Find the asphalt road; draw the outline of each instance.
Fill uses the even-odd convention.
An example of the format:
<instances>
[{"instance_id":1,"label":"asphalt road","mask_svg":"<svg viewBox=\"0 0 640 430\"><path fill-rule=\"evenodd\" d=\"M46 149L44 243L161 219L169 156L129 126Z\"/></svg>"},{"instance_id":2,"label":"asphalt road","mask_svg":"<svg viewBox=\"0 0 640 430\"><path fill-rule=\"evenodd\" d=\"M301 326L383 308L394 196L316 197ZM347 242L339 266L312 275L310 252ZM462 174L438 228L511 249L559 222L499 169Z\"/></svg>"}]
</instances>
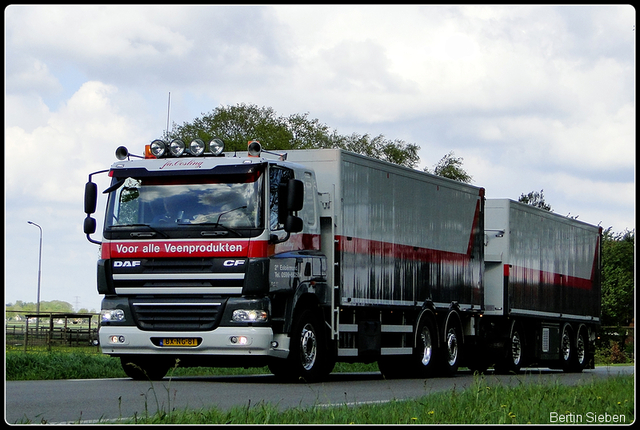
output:
<instances>
[{"instance_id":1,"label":"asphalt road","mask_svg":"<svg viewBox=\"0 0 640 430\"><path fill-rule=\"evenodd\" d=\"M7 381L5 397L5 422L10 423L87 423L154 414L157 410L184 409L217 408L223 410L233 407L270 403L282 409L318 405L336 405L386 402L392 400L415 398L436 392L469 387L473 384L473 375L469 372L459 372L455 378L444 378L395 380L384 380L379 372L371 373L333 373L328 381L314 384L298 383L280 383L271 375L199 377L178 377L153 383L153 390L150 383L128 379L65 380L47 381ZM495 375L489 372L485 377L488 384L518 384L522 382L558 381L566 385L574 385L618 374L633 374L634 366L601 367L578 374L571 374L545 369L529 369L518 375Z\"/></svg>"}]
</instances>

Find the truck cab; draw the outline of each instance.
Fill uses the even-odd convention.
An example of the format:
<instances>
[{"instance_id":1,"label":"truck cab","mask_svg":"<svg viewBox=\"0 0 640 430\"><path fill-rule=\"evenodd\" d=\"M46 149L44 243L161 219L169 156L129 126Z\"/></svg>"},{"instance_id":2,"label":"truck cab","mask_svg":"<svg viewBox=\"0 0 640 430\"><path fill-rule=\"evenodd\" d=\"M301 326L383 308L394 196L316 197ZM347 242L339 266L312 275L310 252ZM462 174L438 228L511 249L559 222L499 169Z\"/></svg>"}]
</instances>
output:
<instances>
[{"instance_id":1,"label":"truck cab","mask_svg":"<svg viewBox=\"0 0 640 430\"><path fill-rule=\"evenodd\" d=\"M326 284L326 260L321 253L314 172L299 165L285 161L284 156L264 158L259 142L250 142L247 157L215 152L218 142L203 146L210 156L197 156L195 150L171 155L171 145L156 141L147 147L145 158L133 156L124 148L118 148L115 155L120 159L108 170L112 185L106 189L107 207L101 242L91 239L96 227L90 215L95 209L97 193L90 177L85 196L85 232L90 241L100 243L101 257L98 262L97 292L104 295L101 312L100 343L104 353L120 358L127 374L137 379L160 378L179 360L180 366L262 366L275 362L274 368L289 357L290 335L295 318L293 312L304 308L315 315L330 300ZM166 148L161 153L154 145Z\"/></svg>"}]
</instances>

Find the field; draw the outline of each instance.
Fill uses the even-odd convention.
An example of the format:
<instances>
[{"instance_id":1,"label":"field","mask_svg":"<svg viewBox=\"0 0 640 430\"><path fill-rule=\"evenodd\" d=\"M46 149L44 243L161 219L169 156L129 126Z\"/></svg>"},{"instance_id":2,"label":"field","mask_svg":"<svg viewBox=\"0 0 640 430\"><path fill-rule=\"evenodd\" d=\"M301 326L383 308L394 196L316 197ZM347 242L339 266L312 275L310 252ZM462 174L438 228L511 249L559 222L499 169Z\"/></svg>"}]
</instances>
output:
<instances>
[{"instance_id":1,"label":"field","mask_svg":"<svg viewBox=\"0 0 640 430\"><path fill-rule=\"evenodd\" d=\"M631 423L634 419L634 385L633 376L616 377L575 387L570 387L557 384L522 385L515 387L488 385L483 375L476 376L472 388L435 394L409 401L393 401L389 403L354 406L296 408L280 411L273 405L264 403L240 407L225 411L214 408L197 410L175 410L170 407L169 389L172 376L268 373L267 369L219 369L199 368L185 369L177 368L170 371L168 380L152 383L149 401L165 396L166 409L154 414L144 414L118 423L163 424L319 424L434 424L457 423L480 424L546 424L576 422L584 424ZM6 348L6 380L104 378L125 377L118 360L100 354L96 347L76 348L57 348L53 351L39 350L24 352L19 348ZM376 365L356 365L338 364L336 371L357 372L378 370ZM105 424L113 423L105 420Z\"/></svg>"}]
</instances>

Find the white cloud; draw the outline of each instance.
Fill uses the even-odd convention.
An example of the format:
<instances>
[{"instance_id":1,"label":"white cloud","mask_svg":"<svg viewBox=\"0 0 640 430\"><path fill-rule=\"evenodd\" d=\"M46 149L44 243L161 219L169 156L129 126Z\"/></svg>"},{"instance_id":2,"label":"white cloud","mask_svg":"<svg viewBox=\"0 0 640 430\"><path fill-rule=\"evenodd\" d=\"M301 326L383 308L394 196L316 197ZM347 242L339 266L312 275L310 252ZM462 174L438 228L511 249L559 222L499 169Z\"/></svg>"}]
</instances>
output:
<instances>
[{"instance_id":1,"label":"white cloud","mask_svg":"<svg viewBox=\"0 0 640 430\"><path fill-rule=\"evenodd\" d=\"M85 83L59 111L50 114L46 122L30 131L17 126L11 126L5 129L5 189L9 197L21 196L37 198L43 201L76 202L81 195L88 173L105 168L113 158L112 154L118 142L125 142L135 134L131 120L119 115L116 108L111 103L109 97L116 91L115 87L93 81Z\"/></svg>"}]
</instances>

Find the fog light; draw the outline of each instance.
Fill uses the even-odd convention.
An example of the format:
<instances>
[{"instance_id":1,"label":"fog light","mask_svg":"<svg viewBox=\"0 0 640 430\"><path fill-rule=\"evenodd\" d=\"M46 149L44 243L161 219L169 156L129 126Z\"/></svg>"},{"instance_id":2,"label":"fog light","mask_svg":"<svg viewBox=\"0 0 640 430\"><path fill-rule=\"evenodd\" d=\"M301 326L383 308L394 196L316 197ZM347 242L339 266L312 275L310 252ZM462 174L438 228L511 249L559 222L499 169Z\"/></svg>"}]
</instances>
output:
<instances>
[{"instance_id":1,"label":"fog light","mask_svg":"<svg viewBox=\"0 0 640 430\"><path fill-rule=\"evenodd\" d=\"M234 310L232 316L232 321L237 322L263 322L267 320L267 312L263 310L245 310L239 309L241 310Z\"/></svg>"},{"instance_id":2,"label":"fog light","mask_svg":"<svg viewBox=\"0 0 640 430\"><path fill-rule=\"evenodd\" d=\"M113 336L109 336L109 343L112 344L121 344L125 343L125 337L121 335L111 335Z\"/></svg>"},{"instance_id":3,"label":"fog light","mask_svg":"<svg viewBox=\"0 0 640 430\"><path fill-rule=\"evenodd\" d=\"M248 338L245 336L232 336L230 337L230 341L232 344L239 345L247 345L248 343Z\"/></svg>"}]
</instances>

